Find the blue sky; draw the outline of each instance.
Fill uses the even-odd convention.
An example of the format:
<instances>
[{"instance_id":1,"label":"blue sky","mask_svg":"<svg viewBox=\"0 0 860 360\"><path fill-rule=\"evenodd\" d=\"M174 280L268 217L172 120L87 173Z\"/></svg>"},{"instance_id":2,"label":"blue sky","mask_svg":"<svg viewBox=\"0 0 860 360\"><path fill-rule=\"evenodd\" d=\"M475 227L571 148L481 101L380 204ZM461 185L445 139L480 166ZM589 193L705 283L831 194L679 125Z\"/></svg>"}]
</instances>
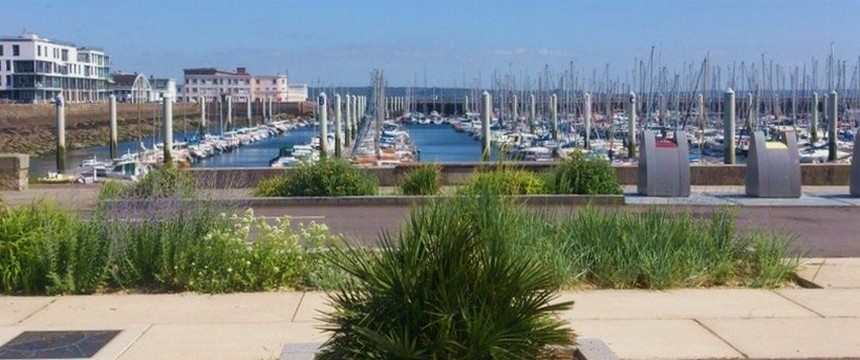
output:
<instances>
[{"instance_id":1,"label":"blue sky","mask_svg":"<svg viewBox=\"0 0 860 360\"><path fill-rule=\"evenodd\" d=\"M439 86L471 85L480 75L485 86L494 70L534 76L547 65L554 73L566 69L572 60L580 73L602 72L607 62L613 74L621 77L633 67L636 58L647 59L653 45L662 63L677 71L686 63L698 63L709 53L713 63L729 64L734 61L759 61L762 53L787 67L807 62L814 56L824 60L834 41L837 55L855 65L860 51L860 0L654 0L604 1L536 0L339 0L79 0L0 0L0 35L18 35L25 29L43 36L103 48L112 55L114 70L141 72L158 76L181 77L183 67L247 68L252 73L288 72L292 81L330 86L335 85L361 86L369 84L371 69L382 68L390 85L425 84Z\"/></svg>"}]
</instances>

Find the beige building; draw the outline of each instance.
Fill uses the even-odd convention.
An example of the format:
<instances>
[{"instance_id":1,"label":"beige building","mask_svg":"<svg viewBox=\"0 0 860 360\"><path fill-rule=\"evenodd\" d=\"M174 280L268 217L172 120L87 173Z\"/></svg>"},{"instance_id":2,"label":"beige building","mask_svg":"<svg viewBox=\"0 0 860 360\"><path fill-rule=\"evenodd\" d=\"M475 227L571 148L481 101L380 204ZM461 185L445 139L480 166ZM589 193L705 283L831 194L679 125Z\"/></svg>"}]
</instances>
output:
<instances>
[{"instance_id":1,"label":"beige building","mask_svg":"<svg viewBox=\"0 0 860 360\"><path fill-rule=\"evenodd\" d=\"M252 86L252 78L251 74L247 73L244 68L237 68L235 72L220 70L213 68L196 68L194 69L184 69L183 100L188 101L195 100L202 96L207 98L207 100L215 100L222 96L231 96L237 99L244 99L253 95Z\"/></svg>"},{"instance_id":2,"label":"beige building","mask_svg":"<svg viewBox=\"0 0 860 360\"><path fill-rule=\"evenodd\" d=\"M215 100L221 96L231 96L236 102L255 101L263 101L269 99L278 102L306 101L308 94L307 85L301 84L290 85L286 76L281 74L271 76L263 75L253 75L247 72L245 68L239 67L235 72L220 70L213 68L184 69L185 77L181 94L183 101L194 101L203 95L208 100Z\"/></svg>"},{"instance_id":3,"label":"beige building","mask_svg":"<svg viewBox=\"0 0 860 360\"><path fill-rule=\"evenodd\" d=\"M288 97L288 91L287 76L279 74L272 76L253 76L253 87L254 101L261 101L269 99L278 102L286 102Z\"/></svg>"},{"instance_id":4,"label":"beige building","mask_svg":"<svg viewBox=\"0 0 860 360\"><path fill-rule=\"evenodd\" d=\"M307 101L308 97L308 84L297 84L295 85L288 85L287 94L287 102L300 102Z\"/></svg>"}]
</instances>

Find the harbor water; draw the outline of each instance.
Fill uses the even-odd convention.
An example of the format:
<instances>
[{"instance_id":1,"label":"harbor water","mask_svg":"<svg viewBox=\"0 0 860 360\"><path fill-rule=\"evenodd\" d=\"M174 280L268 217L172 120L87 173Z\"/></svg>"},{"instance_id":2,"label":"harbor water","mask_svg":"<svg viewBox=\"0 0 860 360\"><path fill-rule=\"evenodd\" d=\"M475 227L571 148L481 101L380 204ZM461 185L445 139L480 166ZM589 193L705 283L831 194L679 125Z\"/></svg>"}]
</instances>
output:
<instances>
[{"instance_id":1,"label":"harbor water","mask_svg":"<svg viewBox=\"0 0 860 360\"><path fill-rule=\"evenodd\" d=\"M452 162L472 162L481 160L481 153L480 142L475 140L467 133L454 131L451 125L446 124L438 125L429 125L407 124L406 127L419 152L419 162L435 162L439 163ZM496 159L496 153L492 153L491 159Z\"/></svg>"},{"instance_id":2,"label":"harbor water","mask_svg":"<svg viewBox=\"0 0 860 360\"><path fill-rule=\"evenodd\" d=\"M469 134L457 132L449 125L429 125L407 124L407 128L420 153L420 162L468 162L480 160L480 143L472 138ZM280 148L298 144L306 144L319 131L315 126L294 129L282 135L267 138L232 151L204 159L192 165L193 167L210 168L249 167L268 167L270 161L278 155ZM108 158L109 146L99 146L67 151L67 163L70 169L78 166L85 160L96 158L100 160ZM56 169L55 156L50 154L30 158L30 177L41 177ZM151 149L157 141L153 138L146 138L141 141L135 140L124 141L118 144L120 154L138 151L142 145ZM175 135L175 142L187 141L184 134Z\"/></svg>"}]
</instances>

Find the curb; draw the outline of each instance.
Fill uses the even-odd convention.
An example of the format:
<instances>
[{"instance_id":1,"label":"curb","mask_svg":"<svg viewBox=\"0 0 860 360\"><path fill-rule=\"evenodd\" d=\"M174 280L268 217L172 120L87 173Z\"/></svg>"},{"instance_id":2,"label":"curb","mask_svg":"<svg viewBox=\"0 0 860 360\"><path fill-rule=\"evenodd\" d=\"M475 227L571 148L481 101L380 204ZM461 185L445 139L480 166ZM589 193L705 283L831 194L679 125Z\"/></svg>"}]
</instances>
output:
<instances>
[{"instance_id":1,"label":"curb","mask_svg":"<svg viewBox=\"0 0 860 360\"><path fill-rule=\"evenodd\" d=\"M617 355L601 340L597 338L582 338L577 340L577 344L573 346L558 349L558 352L562 352L573 351L573 358L580 360L618 360ZM316 351L323 343L302 343L300 344L284 344L279 360L313 360Z\"/></svg>"},{"instance_id":2,"label":"curb","mask_svg":"<svg viewBox=\"0 0 860 360\"><path fill-rule=\"evenodd\" d=\"M159 207L168 204L181 203L185 204L208 203L216 206L231 207L290 207L313 206L405 206L422 205L444 197L430 196L350 196L348 197L275 197L253 198L215 199L167 199L145 200L109 200L104 202L108 209L125 208L144 208L155 206ZM624 197L620 195L526 195L510 197L529 205L580 205L617 206L625 204Z\"/></svg>"}]
</instances>

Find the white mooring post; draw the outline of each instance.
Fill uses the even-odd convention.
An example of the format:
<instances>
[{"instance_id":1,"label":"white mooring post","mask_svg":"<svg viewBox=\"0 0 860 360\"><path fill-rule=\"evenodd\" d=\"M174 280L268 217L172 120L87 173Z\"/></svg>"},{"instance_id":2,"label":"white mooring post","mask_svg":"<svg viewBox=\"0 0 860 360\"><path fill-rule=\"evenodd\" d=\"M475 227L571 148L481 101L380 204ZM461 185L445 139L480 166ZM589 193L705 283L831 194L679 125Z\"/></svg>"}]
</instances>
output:
<instances>
[{"instance_id":1,"label":"white mooring post","mask_svg":"<svg viewBox=\"0 0 860 360\"><path fill-rule=\"evenodd\" d=\"M492 99L490 94L485 90L482 94L482 106L481 110L482 122L482 161L489 161L491 150L490 146L491 142L490 135L490 126L492 111Z\"/></svg>"},{"instance_id":2,"label":"white mooring post","mask_svg":"<svg viewBox=\"0 0 860 360\"><path fill-rule=\"evenodd\" d=\"M837 153L838 109L838 96L837 91L833 90L829 93L828 102L829 107L828 111L829 131L829 154L828 159L831 163L837 160Z\"/></svg>"},{"instance_id":3,"label":"white mooring post","mask_svg":"<svg viewBox=\"0 0 860 360\"><path fill-rule=\"evenodd\" d=\"M320 158L323 159L327 156L328 149L327 148L327 123L328 119L327 106L327 98L324 92L318 96L317 103L318 106L317 111L317 119L319 123L320 133Z\"/></svg>"},{"instance_id":4,"label":"white mooring post","mask_svg":"<svg viewBox=\"0 0 860 360\"><path fill-rule=\"evenodd\" d=\"M66 169L66 157L65 124L65 105L63 95L59 94L55 99L56 121L57 130L56 157L57 174L63 174Z\"/></svg>"},{"instance_id":5,"label":"white mooring post","mask_svg":"<svg viewBox=\"0 0 860 360\"><path fill-rule=\"evenodd\" d=\"M735 93L730 87L724 92L724 164L735 164L735 118L736 114Z\"/></svg>"},{"instance_id":6,"label":"white mooring post","mask_svg":"<svg viewBox=\"0 0 860 360\"><path fill-rule=\"evenodd\" d=\"M818 129L819 125L819 113L818 109L819 99L819 95L817 92L813 92L811 101L810 108L811 117L809 126L812 139L813 143L817 142L819 139Z\"/></svg>"},{"instance_id":7,"label":"white mooring post","mask_svg":"<svg viewBox=\"0 0 860 360\"><path fill-rule=\"evenodd\" d=\"M172 104L172 98L169 94L165 94L162 96L163 106L163 114L164 130L163 128L164 142L163 148L164 156L164 164L171 165L173 160L172 156L173 136L173 127Z\"/></svg>"},{"instance_id":8,"label":"white mooring post","mask_svg":"<svg viewBox=\"0 0 860 360\"><path fill-rule=\"evenodd\" d=\"M591 126L592 108L592 101L590 93L584 93L584 113L585 133L584 148L590 149Z\"/></svg>"},{"instance_id":9,"label":"white mooring post","mask_svg":"<svg viewBox=\"0 0 860 360\"><path fill-rule=\"evenodd\" d=\"M114 159L118 157L118 148L117 109L116 96L112 94L109 97L110 128L110 136L109 153L110 159Z\"/></svg>"},{"instance_id":10,"label":"white mooring post","mask_svg":"<svg viewBox=\"0 0 860 360\"><path fill-rule=\"evenodd\" d=\"M342 135L341 134L342 130L341 119L342 114L341 111L341 94L335 94L335 101L334 105L335 117L334 125L335 145L335 157L340 158L342 157L343 144L341 143L342 139Z\"/></svg>"},{"instance_id":11,"label":"white mooring post","mask_svg":"<svg viewBox=\"0 0 860 360\"><path fill-rule=\"evenodd\" d=\"M631 92L629 102L629 113L628 136L628 157L632 159L636 157L637 150L636 145L636 135L637 131L636 128L638 120L637 119L637 103L636 94L633 92Z\"/></svg>"}]
</instances>

